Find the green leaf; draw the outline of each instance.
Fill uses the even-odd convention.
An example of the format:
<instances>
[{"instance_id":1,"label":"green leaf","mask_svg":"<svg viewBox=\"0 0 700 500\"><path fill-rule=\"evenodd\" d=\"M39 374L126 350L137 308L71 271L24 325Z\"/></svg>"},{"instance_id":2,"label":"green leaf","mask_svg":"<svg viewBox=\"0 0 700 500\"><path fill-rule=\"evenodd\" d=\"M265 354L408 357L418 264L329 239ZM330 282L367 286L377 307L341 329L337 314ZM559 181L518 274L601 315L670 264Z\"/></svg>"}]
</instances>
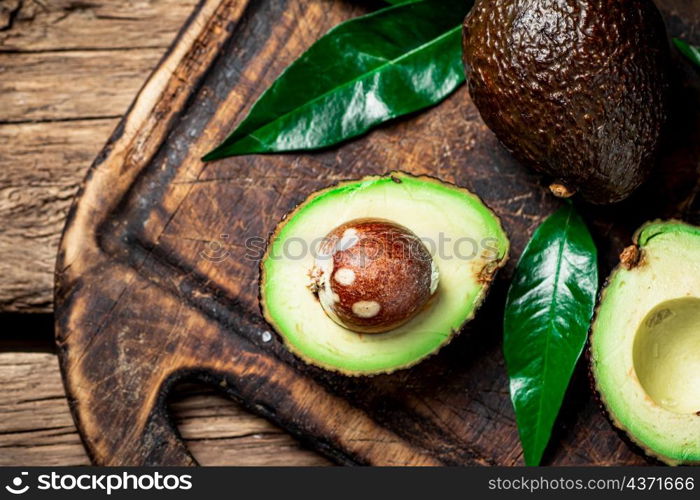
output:
<instances>
[{"instance_id":1,"label":"green leaf","mask_svg":"<svg viewBox=\"0 0 700 500\"><path fill-rule=\"evenodd\" d=\"M588 329L593 312L598 284L597 257L596 247L586 226L570 203L541 223L528 244L519 262L508 294L504 322L504 352L510 380L510 390L526 464L539 465L571 376L586 342Z\"/></svg>"},{"instance_id":2,"label":"green leaf","mask_svg":"<svg viewBox=\"0 0 700 500\"><path fill-rule=\"evenodd\" d=\"M362 134L377 124L439 103L465 81L461 59L461 22L473 3L469 0L422 0L389 7L346 22L334 28L319 40L285 71L254 105L249 114L222 144L202 159L206 161L234 155L316 149L333 145Z\"/></svg>"},{"instance_id":3,"label":"green leaf","mask_svg":"<svg viewBox=\"0 0 700 500\"><path fill-rule=\"evenodd\" d=\"M691 61L696 65L700 67L700 48L689 44L683 40L678 38L674 38L673 41L679 51L687 57Z\"/></svg>"}]
</instances>

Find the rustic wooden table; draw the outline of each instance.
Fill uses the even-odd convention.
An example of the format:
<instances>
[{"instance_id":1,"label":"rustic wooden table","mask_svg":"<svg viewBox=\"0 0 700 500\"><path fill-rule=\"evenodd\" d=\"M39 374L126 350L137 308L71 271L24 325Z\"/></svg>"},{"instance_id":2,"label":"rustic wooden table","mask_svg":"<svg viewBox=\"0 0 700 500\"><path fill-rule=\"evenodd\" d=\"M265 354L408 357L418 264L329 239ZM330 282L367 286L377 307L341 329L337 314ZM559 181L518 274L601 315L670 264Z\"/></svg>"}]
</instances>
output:
<instances>
[{"instance_id":1,"label":"rustic wooden table","mask_svg":"<svg viewBox=\"0 0 700 500\"><path fill-rule=\"evenodd\" d=\"M0 319L3 324L0 341L0 465L72 465L89 464L67 406L53 345L52 293L55 255L65 216L87 168L197 2L193 0L93 0L88 3L69 0L0 0ZM170 405L180 431L196 458L204 465L242 464L253 465L322 465L328 462L267 422L244 411L235 404L196 387L183 387Z\"/></svg>"}]
</instances>

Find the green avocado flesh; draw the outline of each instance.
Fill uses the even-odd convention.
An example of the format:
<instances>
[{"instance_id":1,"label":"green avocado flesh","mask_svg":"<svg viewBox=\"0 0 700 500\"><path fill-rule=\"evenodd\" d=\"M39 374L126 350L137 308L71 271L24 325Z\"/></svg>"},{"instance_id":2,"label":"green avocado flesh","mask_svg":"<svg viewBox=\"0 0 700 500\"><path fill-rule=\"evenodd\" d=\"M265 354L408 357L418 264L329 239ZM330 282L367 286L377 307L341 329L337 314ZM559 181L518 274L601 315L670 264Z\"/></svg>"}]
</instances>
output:
<instances>
[{"instance_id":1,"label":"green avocado flesh","mask_svg":"<svg viewBox=\"0 0 700 500\"><path fill-rule=\"evenodd\" d=\"M290 350L309 363L351 375L367 375L390 372L412 366L447 343L474 314L488 288L491 276L506 262L509 244L499 220L476 196L465 190L428 177L414 177L402 172L383 177L370 177L345 183L314 193L282 221L273 235L261 265L261 306L266 319L282 337ZM314 266L314 254L305 249L314 248L323 237L339 225L351 220L369 217L384 218L408 228L419 237L436 245L427 244L440 276L438 289L426 306L408 322L386 333L362 334L343 328L328 317L310 287L309 270ZM438 252L441 235L453 242L465 237L480 244L478 253L466 244L458 253L448 243Z\"/></svg>"},{"instance_id":2,"label":"green avocado flesh","mask_svg":"<svg viewBox=\"0 0 700 500\"><path fill-rule=\"evenodd\" d=\"M639 261L629 269L622 266L614 272L602 294L598 312L591 334L591 369L599 395L613 422L649 455L669 464L700 463L700 228L677 222L655 222L644 226L637 234Z\"/></svg>"}]
</instances>

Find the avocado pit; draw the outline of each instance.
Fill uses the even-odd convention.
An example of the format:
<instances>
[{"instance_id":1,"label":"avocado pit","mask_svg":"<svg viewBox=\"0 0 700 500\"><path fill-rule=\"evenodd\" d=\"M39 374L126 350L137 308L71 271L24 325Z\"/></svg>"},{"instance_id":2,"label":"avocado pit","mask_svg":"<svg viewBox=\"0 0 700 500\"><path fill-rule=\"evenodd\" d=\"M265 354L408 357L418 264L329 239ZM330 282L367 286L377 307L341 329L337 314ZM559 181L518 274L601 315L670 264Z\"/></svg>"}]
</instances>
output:
<instances>
[{"instance_id":1,"label":"avocado pit","mask_svg":"<svg viewBox=\"0 0 700 500\"><path fill-rule=\"evenodd\" d=\"M336 227L320 242L311 275L312 279L311 289L316 291L322 308L331 319L344 328L359 333L384 333L403 325L420 312L436 291L439 279L437 269L430 254L420 238L406 227L388 220L376 218L362 218L349 221Z\"/></svg>"},{"instance_id":2,"label":"avocado pit","mask_svg":"<svg viewBox=\"0 0 700 500\"><path fill-rule=\"evenodd\" d=\"M640 383L646 393L653 402L668 411L680 414L697 414L700 410L700 299L693 297L684 297L663 302L654 307L642 321L636 333L633 350L634 368Z\"/></svg>"}]
</instances>

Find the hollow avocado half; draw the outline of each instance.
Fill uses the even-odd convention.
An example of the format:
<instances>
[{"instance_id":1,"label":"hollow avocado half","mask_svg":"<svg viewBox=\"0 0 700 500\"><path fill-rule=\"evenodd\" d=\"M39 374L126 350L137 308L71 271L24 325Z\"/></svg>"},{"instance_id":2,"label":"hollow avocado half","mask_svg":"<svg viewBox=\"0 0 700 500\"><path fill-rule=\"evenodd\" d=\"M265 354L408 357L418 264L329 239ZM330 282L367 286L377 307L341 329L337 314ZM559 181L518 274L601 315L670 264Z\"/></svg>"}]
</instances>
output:
<instances>
[{"instance_id":1,"label":"hollow avocado half","mask_svg":"<svg viewBox=\"0 0 700 500\"><path fill-rule=\"evenodd\" d=\"M602 293L596 318L592 326L590 341L590 367L594 383L602 403L614 425L621 430L648 455L671 465L700 463L700 228L676 221L648 223L635 234L635 244L622 253L620 266L612 273Z\"/></svg>"},{"instance_id":2,"label":"hollow avocado half","mask_svg":"<svg viewBox=\"0 0 700 500\"><path fill-rule=\"evenodd\" d=\"M283 219L272 235L261 263L260 302L264 317L279 334L289 349L307 363L349 375L369 375L391 372L414 365L446 345L474 315L485 296L496 271L507 261L509 242L498 218L479 198L465 189L428 177L416 177L399 172L384 176L373 176L346 182L315 192ZM388 332L375 334L362 334L343 328L325 313L310 283L310 271L314 265L314 254L320 240L334 228L349 220L376 217L397 223L415 233L426 245L439 274L439 285L429 302L408 322Z\"/></svg>"}]
</instances>

